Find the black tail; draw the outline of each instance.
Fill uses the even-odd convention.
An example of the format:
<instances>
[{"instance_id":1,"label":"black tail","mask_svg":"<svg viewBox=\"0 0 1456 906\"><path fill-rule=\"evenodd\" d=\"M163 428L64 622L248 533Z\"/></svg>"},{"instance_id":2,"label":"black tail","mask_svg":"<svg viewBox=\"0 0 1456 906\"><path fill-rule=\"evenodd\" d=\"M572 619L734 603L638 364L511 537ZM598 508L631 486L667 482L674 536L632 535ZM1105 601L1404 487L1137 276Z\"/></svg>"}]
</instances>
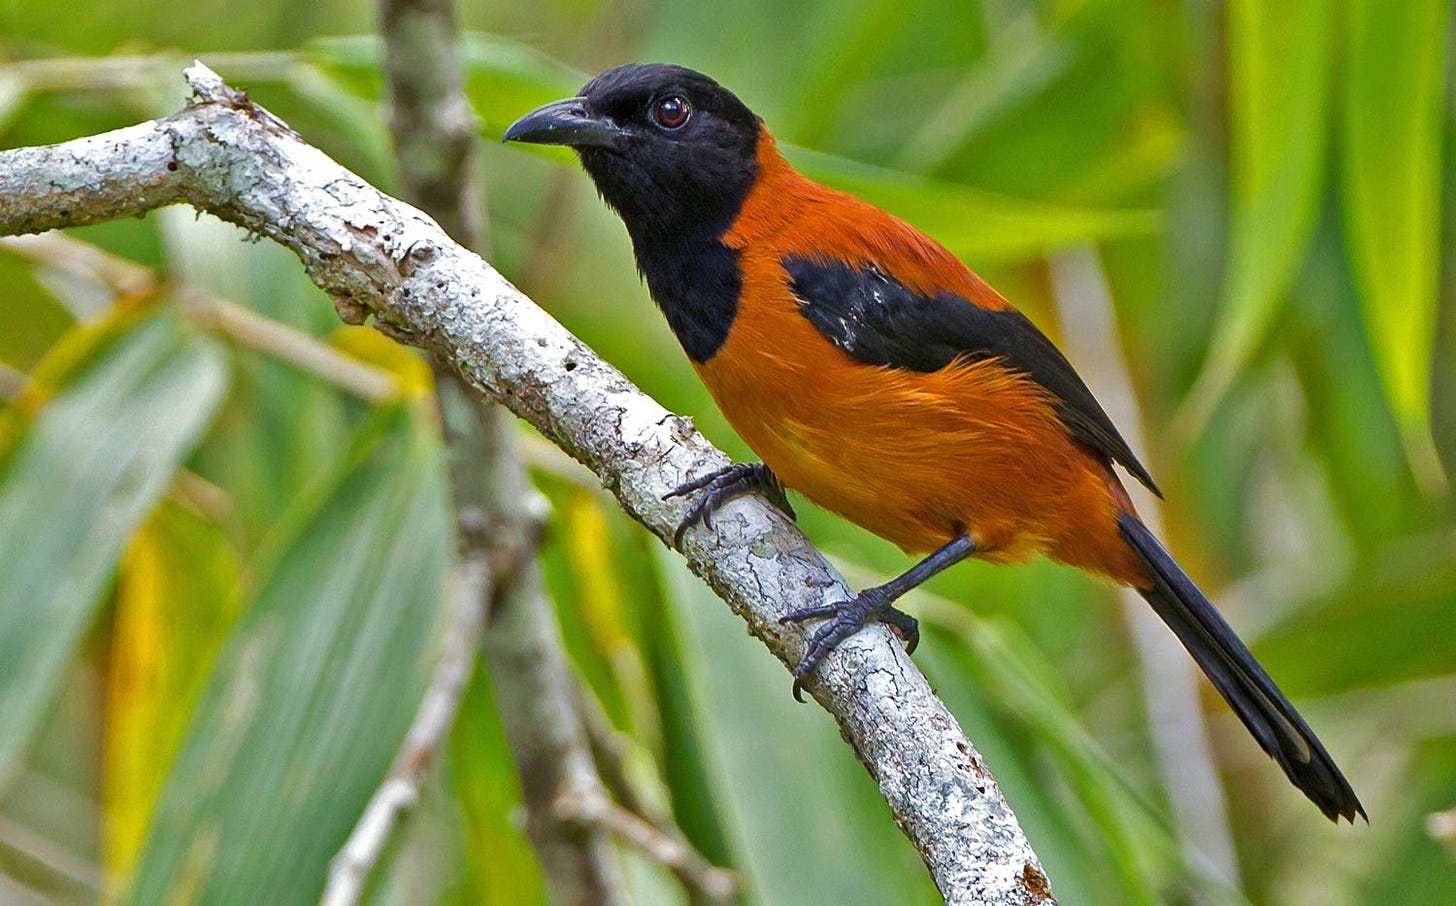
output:
<instances>
[{"instance_id":1,"label":"black tail","mask_svg":"<svg viewBox=\"0 0 1456 906\"><path fill-rule=\"evenodd\" d=\"M1178 638L1264 750L1279 764L1291 781L1333 822L1342 817L1353 822L1357 814L1369 820L1354 791L1308 725L1203 593L1194 584L1141 521L1128 513L1119 519L1120 532L1153 574L1154 586L1139 591Z\"/></svg>"}]
</instances>

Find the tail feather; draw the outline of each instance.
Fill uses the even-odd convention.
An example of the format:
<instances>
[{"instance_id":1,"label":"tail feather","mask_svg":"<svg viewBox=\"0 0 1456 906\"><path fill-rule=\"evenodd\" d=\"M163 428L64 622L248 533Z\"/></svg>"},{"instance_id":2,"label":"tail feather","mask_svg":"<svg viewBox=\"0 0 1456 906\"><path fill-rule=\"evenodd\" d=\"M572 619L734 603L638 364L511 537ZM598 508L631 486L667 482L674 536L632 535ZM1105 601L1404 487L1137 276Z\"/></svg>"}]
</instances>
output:
<instances>
[{"instance_id":1,"label":"tail feather","mask_svg":"<svg viewBox=\"0 0 1456 906\"><path fill-rule=\"evenodd\" d=\"M1153 575L1153 586L1138 590L1179 639L1262 748L1278 763L1291 781L1333 821L1344 818L1353 822L1356 815L1369 819L1352 788L1311 729L1204 594L1194 584L1141 521L1129 513L1119 518L1119 531Z\"/></svg>"}]
</instances>

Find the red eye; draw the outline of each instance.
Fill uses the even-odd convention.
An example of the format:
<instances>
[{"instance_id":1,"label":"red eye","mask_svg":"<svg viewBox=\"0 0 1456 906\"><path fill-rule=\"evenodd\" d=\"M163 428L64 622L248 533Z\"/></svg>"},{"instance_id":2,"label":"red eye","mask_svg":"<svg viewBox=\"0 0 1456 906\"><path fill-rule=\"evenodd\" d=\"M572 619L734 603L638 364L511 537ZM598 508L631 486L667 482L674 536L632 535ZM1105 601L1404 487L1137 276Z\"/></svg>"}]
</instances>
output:
<instances>
[{"instance_id":1,"label":"red eye","mask_svg":"<svg viewBox=\"0 0 1456 906\"><path fill-rule=\"evenodd\" d=\"M673 130L680 128L687 122L691 113L691 107L685 98L678 96L670 96L656 101L653 106L653 116L656 123L664 129Z\"/></svg>"}]
</instances>

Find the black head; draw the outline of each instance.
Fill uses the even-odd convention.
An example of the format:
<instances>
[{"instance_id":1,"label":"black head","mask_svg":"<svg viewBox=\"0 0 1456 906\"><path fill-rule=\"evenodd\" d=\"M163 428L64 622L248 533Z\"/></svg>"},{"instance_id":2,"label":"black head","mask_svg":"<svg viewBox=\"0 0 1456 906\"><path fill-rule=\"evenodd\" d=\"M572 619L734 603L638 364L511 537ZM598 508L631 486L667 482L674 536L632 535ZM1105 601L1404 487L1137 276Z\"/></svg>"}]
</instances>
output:
<instances>
[{"instance_id":1,"label":"black head","mask_svg":"<svg viewBox=\"0 0 1456 906\"><path fill-rule=\"evenodd\" d=\"M754 182L760 121L740 100L709 77L686 68L664 64L631 64L605 71L585 85L579 96L548 104L522 117L507 130L503 140L573 146L604 199L621 215L638 247L660 244L669 237L717 238L731 223Z\"/></svg>"}]
</instances>

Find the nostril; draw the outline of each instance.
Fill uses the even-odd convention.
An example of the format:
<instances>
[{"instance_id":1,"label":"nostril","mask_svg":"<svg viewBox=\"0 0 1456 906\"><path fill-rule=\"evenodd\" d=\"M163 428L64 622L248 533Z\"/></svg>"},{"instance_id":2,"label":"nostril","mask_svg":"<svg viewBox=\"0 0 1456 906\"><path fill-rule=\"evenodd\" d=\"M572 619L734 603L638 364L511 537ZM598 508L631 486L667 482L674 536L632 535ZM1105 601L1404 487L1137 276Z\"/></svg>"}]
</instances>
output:
<instances>
[{"instance_id":1,"label":"nostril","mask_svg":"<svg viewBox=\"0 0 1456 906\"><path fill-rule=\"evenodd\" d=\"M578 105L569 108L568 113L572 116L586 118L588 114L584 106Z\"/></svg>"}]
</instances>

